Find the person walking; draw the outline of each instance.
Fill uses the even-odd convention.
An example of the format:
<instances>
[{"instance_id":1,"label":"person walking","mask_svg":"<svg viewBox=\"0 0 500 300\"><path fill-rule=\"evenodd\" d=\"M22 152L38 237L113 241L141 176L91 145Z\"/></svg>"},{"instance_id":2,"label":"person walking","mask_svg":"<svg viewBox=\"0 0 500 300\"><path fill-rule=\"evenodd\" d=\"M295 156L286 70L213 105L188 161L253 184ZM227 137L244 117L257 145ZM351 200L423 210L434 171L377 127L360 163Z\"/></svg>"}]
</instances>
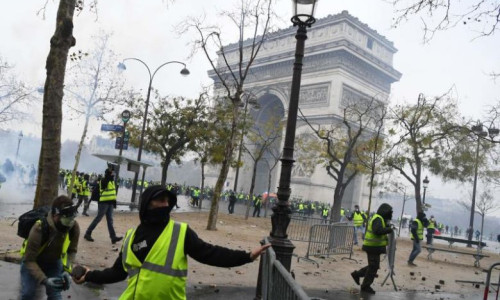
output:
<instances>
[{"instance_id":1,"label":"person walking","mask_svg":"<svg viewBox=\"0 0 500 300\"><path fill-rule=\"evenodd\" d=\"M436 221L433 215L431 215L431 217L428 222L426 238L426 244L428 245L432 245L433 235L435 234L436 222Z\"/></svg>"},{"instance_id":2,"label":"person walking","mask_svg":"<svg viewBox=\"0 0 500 300\"><path fill-rule=\"evenodd\" d=\"M87 229L83 238L88 241L93 242L94 240L91 235L96 226L97 226L104 216L106 216L107 225L109 234L112 244L114 244L119 241L123 239L123 237L118 237L115 232L113 225L113 211L116 206L116 191L114 181L114 175L112 169L106 169L104 178L100 182L100 193L98 205L98 211L97 215Z\"/></svg>"},{"instance_id":3,"label":"person walking","mask_svg":"<svg viewBox=\"0 0 500 300\"><path fill-rule=\"evenodd\" d=\"M254 218L257 214L257 217L261 218L260 217L260 212L262 204L262 199L261 195L259 195L255 198L254 203L254 207L253 216Z\"/></svg>"},{"instance_id":4,"label":"person walking","mask_svg":"<svg viewBox=\"0 0 500 300\"><path fill-rule=\"evenodd\" d=\"M359 205L355 205L354 210L350 217L348 219L353 222L354 228L354 235L353 237L354 245L358 245L358 241L357 234L358 236L358 231L362 231L361 232L362 239L364 239L364 225L366 221L365 216L359 209Z\"/></svg>"},{"instance_id":5,"label":"person walking","mask_svg":"<svg viewBox=\"0 0 500 300\"><path fill-rule=\"evenodd\" d=\"M36 221L29 233L28 238L24 241L20 252L22 257L20 270L21 276L21 300L39 299L36 296L37 289L40 285L44 285L47 297L52 300L62 300L61 291L69 289L71 281L70 275L73 262L77 251L80 232L79 225L75 220L76 214L76 207L68 196L59 196L52 203L50 212L45 219Z\"/></svg>"},{"instance_id":6,"label":"person walking","mask_svg":"<svg viewBox=\"0 0 500 300\"><path fill-rule=\"evenodd\" d=\"M89 182L90 178L89 174L84 174L80 181L80 188L81 186L78 196L78 200L77 207L78 209L83 202L83 211L82 215L88 216L87 211L89 207L90 203L89 197L90 195L90 191Z\"/></svg>"},{"instance_id":7,"label":"person walking","mask_svg":"<svg viewBox=\"0 0 500 300\"><path fill-rule=\"evenodd\" d=\"M361 291L370 294L375 294L375 291L370 287L377 275L377 271L380 267L380 255L386 253L386 247L388 243L388 239L387 235L394 231L393 230L390 225L390 221L392 218L393 211L391 206L383 202L368 223L365 238L363 244L362 250L366 252L367 254L368 265L359 270L351 272L351 275L356 284L360 285L360 278L364 277L361 286Z\"/></svg>"},{"instance_id":8,"label":"person walking","mask_svg":"<svg viewBox=\"0 0 500 300\"><path fill-rule=\"evenodd\" d=\"M171 219L170 212L175 205L177 198L175 194L160 186L151 186L145 190L141 197L139 214L140 222L139 227L128 230L121 250L113 266L103 270L91 270L85 268L84 275L78 278L74 277L76 283L90 282L101 284L115 283L124 280L128 277L128 284L120 299L148 300L153 299L186 299L186 286L188 271L188 255L199 262L210 265L225 268L239 266L253 261L270 246L270 244L256 247L250 252L229 249L204 242L197 235L186 223L178 223Z\"/></svg>"},{"instance_id":9,"label":"person walking","mask_svg":"<svg viewBox=\"0 0 500 300\"><path fill-rule=\"evenodd\" d=\"M423 230L428 224L425 213L419 212L414 220L410 226L411 238L413 241L413 248L408 260L408 265L416 267L417 266L414 262L415 258L418 256L421 251L421 246L420 241L423 240Z\"/></svg>"},{"instance_id":10,"label":"person walking","mask_svg":"<svg viewBox=\"0 0 500 300\"><path fill-rule=\"evenodd\" d=\"M229 197L228 213L231 214L235 213L234 212L234 207L237 200L236 196L234 192L235 191L231 191Z\"/></svg>"}]
</instances>

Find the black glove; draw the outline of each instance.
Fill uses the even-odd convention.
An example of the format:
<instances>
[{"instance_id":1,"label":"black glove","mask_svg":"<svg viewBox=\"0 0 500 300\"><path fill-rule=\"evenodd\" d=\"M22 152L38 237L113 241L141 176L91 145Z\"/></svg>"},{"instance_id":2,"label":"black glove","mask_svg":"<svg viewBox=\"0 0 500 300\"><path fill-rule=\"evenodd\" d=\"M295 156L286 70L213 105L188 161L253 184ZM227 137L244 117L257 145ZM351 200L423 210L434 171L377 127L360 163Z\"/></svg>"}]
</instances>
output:
<instances>
[{"instance_id":1,"label":"black glove","mask_svg":"<svg viewBox=\"0 0 500 300\"><path fill-rule=\"evenodd\" d=\"M45 279L43 283L46 287L49 287L57 291L62 291L64 287L64 282L62 278L60 277L51 277L46 279Z\"/></svg>"},{"instance_id":2,"label":"black glove","mask_svg":"<svg viewBox=\"0 0 500 300\"><path fill-rule=\"evenodd\" d=\"M63 290L67 291L70 287L71 281L71 277L69 273L68 272L64 272L62 275L62 278L64 282L63 286Z\"/></svg>"}]
</instances>

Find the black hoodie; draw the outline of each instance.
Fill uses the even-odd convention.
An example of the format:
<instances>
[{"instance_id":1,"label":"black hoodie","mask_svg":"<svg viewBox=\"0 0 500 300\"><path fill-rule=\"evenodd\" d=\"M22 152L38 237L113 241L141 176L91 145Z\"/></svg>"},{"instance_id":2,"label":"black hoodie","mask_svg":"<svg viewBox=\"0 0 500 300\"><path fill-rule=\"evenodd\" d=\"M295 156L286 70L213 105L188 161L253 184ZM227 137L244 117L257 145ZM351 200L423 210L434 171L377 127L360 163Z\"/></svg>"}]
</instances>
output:
<instances>
[{"instance_id":1,"label":"black hoodie","mask_svg":"<svg viewBox=\"0 0 500 300\"><path fill-rule=\"evenodd\" d=\"M194 231L188 226L185 239L184 250L185 254L202 263L213 266L222 267L233 267L242 265L251 262L250 253L239 250L234 250L214 245L207 243L200 239ZM174 193L169 192L163 186L151 186L144 191L141 197L139 216L141 223L137 228L134 239L132 242L132 251L142 263L157 239L163 231L170 219L170 215L168 215L164 225L153 224L147 223L147 216L146 212L153 196L157 197L162 194L168 195L169 203L169 207L173 207L176 203L177 199ZM113 266L101 271L89 271L86 277L86 281L100 284L113 283L124 280L128 275L123 268L122 261L122 254L121 251Z\"/></svg>"},{"instance_id":2,"label":"black hoodie","mask_svg":"<svg viewBox=\"0 0 500 300\"><path fill-rule=\"evenodd\" d=\"M392 215L393 211L391 205L384 203L380 205L377 211L378 215L382 216L385 222L385 227L384 227L379 217L375 219L372 224L372 230L375 235L381 235L388 234L392 232L392 230L389 224L390 220L392 219ZM363 245L362 249L368 253L381 254L386 253L386 246L369 246Z\"/></svg>"}]
</instances>

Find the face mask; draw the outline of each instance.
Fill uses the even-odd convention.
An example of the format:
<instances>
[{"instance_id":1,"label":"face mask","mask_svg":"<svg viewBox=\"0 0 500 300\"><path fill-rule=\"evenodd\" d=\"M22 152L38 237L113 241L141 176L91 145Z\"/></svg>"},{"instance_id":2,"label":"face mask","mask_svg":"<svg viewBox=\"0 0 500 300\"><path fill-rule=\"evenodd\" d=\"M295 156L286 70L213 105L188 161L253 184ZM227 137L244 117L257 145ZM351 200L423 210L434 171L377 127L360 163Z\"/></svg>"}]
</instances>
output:
<instances>
[{"instance_id":1,"label":"face mask","mask_svg":"<svg viewBox=\"0 0 500 300\"><path fill-rule=\"evenodd\" d=\"M62 216L61 215L60 222L63 226L71 228L74 224L75 222L74 218L70 217L66 217Z\"/></svg>"},{"instance_id":2,"label":"face mask","mask_svg":"<svg viewBox=\"0 0 500 300\"><path fill-rule=\"evenodd\" d=\"M148 210L147 210L144 218L145 222L152 224L162 224L167 223L169 219L169 215L171 208L167 206L168 207L160 207Z\"/></svg>"}]
</instances>

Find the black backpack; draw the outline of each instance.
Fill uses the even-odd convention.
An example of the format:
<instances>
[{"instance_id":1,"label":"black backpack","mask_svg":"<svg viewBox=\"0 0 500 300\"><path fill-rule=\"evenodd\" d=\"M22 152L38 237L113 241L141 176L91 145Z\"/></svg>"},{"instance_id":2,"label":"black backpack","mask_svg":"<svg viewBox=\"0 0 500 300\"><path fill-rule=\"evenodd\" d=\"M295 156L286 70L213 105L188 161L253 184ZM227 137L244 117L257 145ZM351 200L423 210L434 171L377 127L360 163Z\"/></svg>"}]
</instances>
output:
<instances>
[{"instance_id":1,"label":"black backpack","mask_svg":"<svg viewBox=\"0 0 500 300\"><path fill-rule=\"evenodd\" d=\"M25 239L27 239L31 230L33 226L38 220L42 220L42 243L48 239L49 231L49 225L46 218L51 208L48 206L44 206L29 211L21 215L18 220L18 226L17 235Z\"/></svg>"}]
</instances>

